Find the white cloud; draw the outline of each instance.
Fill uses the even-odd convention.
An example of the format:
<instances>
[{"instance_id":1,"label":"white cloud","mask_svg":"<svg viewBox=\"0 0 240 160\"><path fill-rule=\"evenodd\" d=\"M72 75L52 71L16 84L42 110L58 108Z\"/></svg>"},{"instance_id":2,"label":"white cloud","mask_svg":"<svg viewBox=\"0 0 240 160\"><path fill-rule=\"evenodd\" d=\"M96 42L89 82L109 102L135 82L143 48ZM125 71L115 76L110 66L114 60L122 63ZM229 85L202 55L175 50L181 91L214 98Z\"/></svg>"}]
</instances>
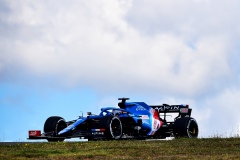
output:
<instances>
[{"instance_id":1,"label":"white cloud","mask_svg":"<svg viewBox=\"0 0 240 160\"><path fill-rule=\"evenodd\" d=\"M208 127L205 131L205 135L213 135L213 131L219 136L235 136L240 134L238 129L240 124L239 111L239 107L240 101L239 97L240 95L240 91L238 87L238 89L232 88L230 88L223 91L214 97L209 99L205 102L205 104L204 108L207 108L212 111L208 118L204 120L205 125Z\"/></svg>"},{"instance_id":2,"label":"white cloud","mask_svg":"<svg viewBox=\"0 0 240 160\"><path fill-rule=\"evenodd\" d=\"M21 2L10 1L7 5L11 10L6 19L2 18L2 22L9 26L17 26L13 28L16 35L12 37L8 37L8 35L1 39L5 44L11 44L0 47L7 53L1 56L3 65L20 65L36 75L47 76L51 75L56 76L71 86L81 83L100 87L95 83L104 84L109 84L115 89L119 89L117 84L122 83L129 87L134 86L159 90L167 90L171 93L176 92L183 94L190 95L199 94L212 85L213 80L229 76L230 70L227 59L230 51L229 45L233 40L225 31L202 36L203 31L199 27L194 28L197 23L194 19L201 17L202 10L194 2L188 3L188 1L178 3L179 6L172 2L154 1L147 3L143 1L136 6L135 1L124 1L78 2L74 1L70 4L66 4L62 1L56 4L50 1L46 3L41 1L34 3L25 1ZM211 26L210 21L214 19L216 21L222 18L210 15L209 17L203 15L206 20L201 20L201 25L206 25L205 30L217 30L225 23L220 20L216 26ZM155 20L160 25L150 26L153 28L160 27L158 32L154 35L150 35L142 34L141 25L156 23ZM132 19L140 17L135 13L144 12L144 18L137 27L131 25L132 22L124 18L131 16L132 10L135 10ZM160 28L166 22L160 20L167 17L172 25L166 30ZM194 5L197 9L191 15L189 12ZM214 3L207 4L203 3L207 7L213 7ZM152 19L148 19L153 13L157 16ZM195 40L191 41L191 36L197 37ZM154 5L153 11L149 11L152 5ZM191 24L185 23L187 20L192 21ZM188 35L193 32L189 38L182 35ZM184 26L191 29L183 30ZM144 4L145 10L140 10ZM176 20L179 16L182 20ZM208 14L211 9L207 9ZM8 61L10 56L11 62Z\"/></svg>"}]
</instances>

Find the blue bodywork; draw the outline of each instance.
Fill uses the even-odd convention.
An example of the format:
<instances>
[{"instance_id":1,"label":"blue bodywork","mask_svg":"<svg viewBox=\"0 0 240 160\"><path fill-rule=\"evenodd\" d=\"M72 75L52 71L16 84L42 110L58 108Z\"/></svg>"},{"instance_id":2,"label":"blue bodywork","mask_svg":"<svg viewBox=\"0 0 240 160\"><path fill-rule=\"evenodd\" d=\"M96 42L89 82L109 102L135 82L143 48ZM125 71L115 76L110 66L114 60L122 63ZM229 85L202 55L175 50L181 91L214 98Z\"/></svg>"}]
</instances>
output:
<instances>
[{"instance_id":1,"label":"blue bodywork","mask_svg":"<svg viewBox=\"0 0 240 160\"><path fill-rule=\"evenodd\" d=\"M58 135L61 135L73 130L78 126L85 122L88 119L97 119L101 118L105 116L118 114L118 117L132 117L137 124L139 119L143 120L142 121L142 124L141 129L148 130L150 131L146 134L149 135L154 135L155 132L160 128L162 123L159 118L158 113L157 111L153 109L145 103L143 102L132 102L130 103L124 103L124 109L115 107L110 107L102 108L100 114L98 115L90 115L87 117L81 117L78 119L73 123L59 132Z\"/></svg>"}]
</instances>

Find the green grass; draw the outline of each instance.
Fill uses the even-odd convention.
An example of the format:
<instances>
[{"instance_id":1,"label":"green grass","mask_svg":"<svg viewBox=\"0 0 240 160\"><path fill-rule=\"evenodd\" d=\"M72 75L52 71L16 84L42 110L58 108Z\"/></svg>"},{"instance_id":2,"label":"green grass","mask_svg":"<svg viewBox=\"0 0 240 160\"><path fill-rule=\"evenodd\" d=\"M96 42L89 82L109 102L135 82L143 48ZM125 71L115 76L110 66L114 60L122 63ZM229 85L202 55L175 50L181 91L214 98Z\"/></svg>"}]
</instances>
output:
<instances>
[{"instance_id":1,"label":"green grass","mask_svg":"<svg viewBox=\"0 0 240 160\"><path fill-rule=\"evenodd\" d=\"M210 138L208 139L177 139L169 141L146 141L132 140L110 141L102 141L80 142L63 142L49 143L45 142L35 143L16 143L14 144L0 143L0 159L56 159L60 160L75 159L174 159L172 160L179 159L225 159L240 159L240 138Z\"/></svg>"}]
</instances>

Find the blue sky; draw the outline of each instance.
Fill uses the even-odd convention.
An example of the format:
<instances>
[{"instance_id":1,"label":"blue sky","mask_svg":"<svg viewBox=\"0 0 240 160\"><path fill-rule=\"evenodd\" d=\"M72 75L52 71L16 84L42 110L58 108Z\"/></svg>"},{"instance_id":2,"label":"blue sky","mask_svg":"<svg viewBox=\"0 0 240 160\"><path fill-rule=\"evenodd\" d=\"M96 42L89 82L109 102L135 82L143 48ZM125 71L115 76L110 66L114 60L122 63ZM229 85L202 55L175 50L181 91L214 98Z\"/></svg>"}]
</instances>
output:
<instances>
[{"instance_id":1,"label":"blue sky","mask_svg":"<svg viewBox=\"0 0 240 160\"><path fill-rule=\"evenodd\" d=\"M53 1L0 0L0 115L1 119L0 128L0 141L26 141L28 130L35 129L42 129L45 121L49 116L57 115L63 117L67 120L71 120L82 114L91 111L97 114L101 107L112 106L117 106L117 97L130 97L132 101L143 101L149 104L160 104L164 103L175 104L189 104L193 109L193 116L198 121L200 129L200 137L210 137L215 135L226 136L233 136L239 134L240 126L239 108L240 100L240 21L239 1L235 0L224 1L210 0L183 0L178 2L171 0L166 1L150 0L107 0L95 1L91 0L85 1L73 0L69 2L63 0Z\"/></svg>"}]
</instances>

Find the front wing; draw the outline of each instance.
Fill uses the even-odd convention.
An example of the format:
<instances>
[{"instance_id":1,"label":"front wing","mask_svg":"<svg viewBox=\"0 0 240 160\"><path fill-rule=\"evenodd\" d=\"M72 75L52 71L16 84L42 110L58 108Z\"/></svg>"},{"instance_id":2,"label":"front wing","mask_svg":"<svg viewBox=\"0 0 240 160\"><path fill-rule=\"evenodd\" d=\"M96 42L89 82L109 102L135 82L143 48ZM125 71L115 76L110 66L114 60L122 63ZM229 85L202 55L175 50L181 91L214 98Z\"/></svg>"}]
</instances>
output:
<instances>
[{"instance_id":1,"label":"front wing","mask_svg":"<svg viewBox=\"0 0 240 160\"><path fill-rule=\"evenodd\" d=\"M105 129L92 129L91 131L85 130L75 130L71 132L72 133L66 136L58 136L54 135L54 132L44 133L40 133L39 135L39 130L33 130L29 131L29 135L28 139L30 140L51 139L64 139L79 138L83 137L88 138L90 137L95 138L105 138ZM38 134L36 134L37 132Z\"/></svg>"}]
</instances>

